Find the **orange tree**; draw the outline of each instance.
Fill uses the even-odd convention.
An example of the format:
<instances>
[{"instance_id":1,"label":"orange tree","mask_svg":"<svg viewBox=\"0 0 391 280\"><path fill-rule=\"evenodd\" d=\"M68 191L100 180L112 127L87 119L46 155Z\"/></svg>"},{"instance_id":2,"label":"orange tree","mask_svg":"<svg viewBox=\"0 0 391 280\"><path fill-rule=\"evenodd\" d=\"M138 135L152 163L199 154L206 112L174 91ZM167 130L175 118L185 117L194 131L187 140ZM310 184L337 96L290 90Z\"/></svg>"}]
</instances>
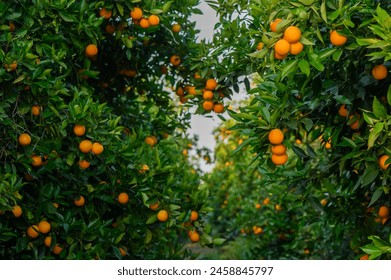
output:
<instances>
[{"instance_id":1,"label":"orange tree","mask_svg":"<svg viewBox=\"0 0 391 280\"><path fill-rule=\"evenodd\" d=\"M196 31L188 16L199 12L195 7L199 1L84 1L22 1L0 3L0 62L0 163L0 257L12 259L93 259L132 258L140 259L177 258L190 258L191 254L184 246L192 241L207 245L223 241L209 236L210 227L205 227L204 217L208 209L203 205L208 192L199 188L199 170L181 152L188 142L183 135L189 121L189 115L171 96L171 87L182 81L189 81L194 78L189 66L191 57L197 55L199 46L195 43Z\"/></svg>"},{"instance_id":2,"label":"orange tree","mask_svg":"<svg viewBox=\"0 0 391 280\"><path fill-rule=\"evenodd\" d=\"M206 66L218 77L218 84L239 91L239 85L243 83L252 100L237 111L229 110L229 114L237 122L230 130L236 130L246 138L233 153L241 154L245 146L251 150L249 169L263 178L254 187L257 195L264 194L264 189L283 199L282 206L292 212L303 212L309 216L301 230L312 228L317 231L329 231L323 241L312 234L313 239L309 238L308 250L315 253L314 258L352 258L367 254L363 258L389 258L386 244L390 234L389 221L390 194L389 155L389 129L391 96L389 71L391 15L387 12L390 7L389 1L362 1L312 0L280 1L209 1L221 18L213 43L217 48L211 49L209 61L219 61ZM334 249L323 254L318 242L324 242L323 246ZM255 86L250 85L249 78L255 78ZM366 245L369 236L373 243ZM325 206L320 202L326 198Z\"/></svg>"}]
</instances>

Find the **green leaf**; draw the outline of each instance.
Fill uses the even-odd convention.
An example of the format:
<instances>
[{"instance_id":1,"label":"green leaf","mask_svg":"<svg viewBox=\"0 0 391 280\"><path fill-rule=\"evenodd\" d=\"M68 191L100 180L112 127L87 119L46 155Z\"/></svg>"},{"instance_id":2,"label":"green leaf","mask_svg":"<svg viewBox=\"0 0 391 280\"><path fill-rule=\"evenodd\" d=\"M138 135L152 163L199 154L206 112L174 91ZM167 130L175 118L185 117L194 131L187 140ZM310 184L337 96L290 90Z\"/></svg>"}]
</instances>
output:
<instances>
[{"instance_id":1,"label":"green leaf","mask_svg":"<svg viewBox=\"0 0 391 280\"><path fill-rule=\"evenodd\" d=\"M310 74L310 66L308 61L304 59L301 59L298 64L299 67L301 71L305 74L306 74L307 78Z\"/></svg>"},{"instance_id":2,"label":"green leaf","mask_svg":"<svg viewBox=\"0 0 391 280\"><path fill-rule=\"evenodd\" d=\"M149 244L151 241L153 236L152 232L148 229L146 229L146 233L144 242L145 244Z\"/></svg>"},{"instance_id":3,"label":"green leaf","mask_svg":"<svg viewBox=\"0 0 391 280\"><path fill-rule=\"evenodd\" d=\"M366 169L366 170L362 176L361 178L362 186L363 187L364 187L370 184L378 177L379 171L376 165L375 167L371 167Z\"/></svg>"},{"instance_id":4,"label":"green leaf","mask_svg":"<svg viewBox=\"0 0 391 280\"><path fill-rule=\"evenodd\" d=\"M384 126L385 125L381 122L377 122L375 126L371 131L369 135L368 142L368 149L370 149L374 144L376 140L380 135L383 130Z\"/></svg>"},{"instance_id":5,"label":"green leaf","mask_svg":"<svg viewBox=\"0 0 391 280\"><path fill-rule=\"evenodd\" d=\"M377 188L375 192L373 194L370 202L368 206L368 207L372 206L375 202L376 203L379 198L380 198L383 193L383 188Z\"/></svg>"},{"instance_id":6,"label":"green leaf","mask_svg":"<svg viewBox=\"0 0 391 280\"><path fill-rule=\"evenodd\" d=\"M374 97L373 104L373 112L375 116L379 118L386 119L387 117L387 113L386 109L376 97Z\"/></svg>"},{"instance_id":7,"label":"green leaf","mask_svg":"<svg viewBox=\"0 0 391 280\"><path fill-rule=\"evenodd\" d=\"M292 149L295 153L296 154L300 157L303 158L308 158L308 156L304 151L304 150L299 147L295 145L292 145Z\"/></svg>"},{"instance_id":8,"label":"green leaf","mask_svg":"<svg viewBox=\"0 0 391 280\"><path fill-rule=\"evenodd\" d=\"M67 12L63 11L59 11L59 14L62 19L67 22L77 22L76 18L72 15Z\"/></svg>"},{"instance_id":9,"label":"green leaf","mask_svg":"<svg viewBox=\"0 0 391 280\"><path fill-rule=\"evenodd\" d=\"M298 60L292 60L294 61L289 61L284 67L282 70L281 76L281 80L288 76L292 73L296 73L297 68Z\"/></svg>"},{"instance_id":10,"label":"green leaf","mask_svg":"<svg viewBox=\"0 0 391 280\"><path fill-rule=\"evenodd\" d=\"M321 8L321 16L323 20L327 23L328 23L327 18L326 2L324 1L322 1Z\"/></svg>"},{"instance_id":11,"label":"green leaf","mask_svg":"<svg viewBox=\"0 0 391 280\"><path fill-rule=\"evenodd\" d=\"M319 71L324 71L325 68L323 64L322 64L318 55L314 53L311 53L308 55L310 64Z\"/></svg>"},{"instance_id":12,"label":"green leaf","mask_svg":"<svg viewBox=\"0 0 391 280\"><path fill-rule=\"evenodd\" d=\"M213 239L213 244L218 246L223 244L226 240L227 239L220 238L217 238Z\"/></svg>"},{"instance_id":13,"label":"green leaf","mask_svg":"<svg viewBox=\"0 0 391 280\"><path fill-rule=\"evenodd\" d=\"M321 204L318 199L311 197L309 198L308 199L308 200L311 205L316 211L320 213L324 211L324 210Z\"/></svg>"},{"instance_id":14,"label":"green leaf","mask_svg":"<svg viewBox=\"0 0 391 280\"><path fill-rule=\"evenodd\" d=\"M391 84L388 88L387 95L387 100L389 105L391 105Z\"/></svg>"},{"instance_id":15,"label":"green leaf","mask_svg":"<svg viewBox=\"0 0 391 280\"><path fill-rule=\"evenodd\" d=\"M156 222L157 220L157 215L153 214L155 215L152 215L147 219L146 224L151 224Z\"/></svg>"},{"instance_id":16,"label":"green leaf","mask_svg":"<svg viewBox=\"0 0 391 280\"><path fill-rule=\"evenodd\" d=\"M376 246L371 244L367 244L369 245L366 245L362 247L361 246L361 250L362 250L366 253L370 255L375 254L380 254L382 253L380 249Z\"/></svg>"}]
</instances>

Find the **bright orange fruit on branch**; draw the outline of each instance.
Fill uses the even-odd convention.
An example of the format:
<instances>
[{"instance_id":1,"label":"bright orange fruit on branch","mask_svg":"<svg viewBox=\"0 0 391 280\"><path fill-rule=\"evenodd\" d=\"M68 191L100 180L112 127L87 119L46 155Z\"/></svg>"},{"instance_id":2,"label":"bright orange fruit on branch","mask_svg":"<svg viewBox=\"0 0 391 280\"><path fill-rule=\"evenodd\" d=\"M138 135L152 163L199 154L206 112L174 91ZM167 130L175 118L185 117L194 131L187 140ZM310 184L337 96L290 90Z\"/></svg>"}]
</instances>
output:
<instances>
[{"instance_id":1,"label":"bright orange fruit on branch","mask_svg":"<svg viewBox=\"0 0 391 280\"><path fill-rule=\"evenodd\" d=\"M276 19L270 23L270 28L272 32L277 32L277 30L278 24L283 20L280 18L278 18Z\"/></svg>"},{"instance_id":2,"label":"bright orange fruit on branch","mask_svg":"<svg viewBox=\"0 0 391 280\"><path fill-rule=\"evenodd\" d=\"M217 81L214 79L208 79L206 82L205 88L208 90L212 90L211 91L215 90L215 89L217 86Z\"/></svg>"},{"instance_id":3,"label":"bright orange fruit on branch","mask_svg":"<svg viewBox=\"0 0 391 280\"><path fill-rule=\"evenodd\" d=\"M190 221L191 221L193 222L198 220L199 214L198 216L198 212L193 210L192 212L191 210Z\"/></svg>"},{"instance_id":4,"label":"bright orange fruit on branch","mask_svg":"<svg viewBox=\"0 0 391 280\"><path fill-rule=\"evenodd\" d=\"M80 151L84 153L87 153L91 151L92 149L92 142L89 140L84 140L80 142L79 147Z\"/></svg>"},{"instance_id":5,"label":"bright orange fruit on branch","mask_svg":"<svg viewBox=\"0 0 391 280\"><path fill-rule=\"evenodd\" d=\"M284 136L283 132L279 129L274 129L270 131L268 135L269 142L274 145L277 145L282 144L283 140L284 140Z\"/></svg>"},{"instance_id":6,"label":"bright orange fruit on branch","mask_svg":"<svg viewBox=\"0 0 391 280\"><path fill-rule=\"evenodd\" d=\"M98 142L94 142L96 143L93 143L91 151L94 155L100 155L104 150L104 149L103 145Z\"/></svg>"},{"instance_id":7,"label":"bright orange fruit on branch","mask_svg":"<svg viewBox=\"0 0 391 280\"><path fill-rule=\"evenodd\" d=\"M274 47L275 52L279 54L280 56L284 56L288 54L290 51L290 47L291 47L289 42L284 39L281 39L277 41Z\"/></svg>"},{"instance_id":8,"label":"bright orange fruit on branch","mask_svg":"<svg viewBox=\"0 0 391 280\"><path fill-rule=\"evenodd\" d=\"M286 153L287 149L285 145L281 144L277 145L273 145L271 148L272 153L276 155L282 155Z\"/></svg>"},{"instance_id":9,"label":"bright orange fruit on branch","mask_svg":"<svg viewBox=\"0 0 391 280\"><path fill-rule=\"evenodd\" d=\"M13 215L17 218L18 218L22 215L22 211L23 212L21 207L19 205L15 205L12 210Z\"/></svg>"},{"instance_id":10,"label":"bright orange fruit on branch","mask_svg":"<svg viewBox=\"0 0 391 280\"><path fill-rule=\"evenodd\" d=\"M210 111L212 110L214 106L214 102L209 100L207 100L203 102L203 106L202 104L204 110L206 111Z\"/></svg>"},{"instance_id":11,"label":"bright orange fruit on branch","mask_svg":"<svg viewBox=\"0 0 391 280\"><path fill-rule=\"evenodd\" d=\"M386 67L384 65L380 64L373 67L372 72L373 77L377 80L381 80L386 78L388 73L388 71Z\"/></svg>"},{"instance_id":12,"label":"bright orange fruit on branch","mask_svg":"<svg viewBox=\"0 0 391 280\"><path fill-rule=\"evenodd\" d=\"M221 103L216 103L215 105L214 103L213 109L215 113L223 113L224 111L224 105Z\"/></svg>"},{"instance_id":13,"label":"bright orange fruit on branch","mask_svg":"<svg viewBox=\"0 0 391 280\"><path fill-rule=\"evenodd\" d=\"M20 145L24 146L28 146L31 142L31 138L29 134L25 133L24 133L20 135L18 139Z\"/></svg>"},{"instance_id":14,"label":"bright orange fruit on branch","mask_svg":"<svg viewBox=\"0 0 391 280\"><path fill-rule=\"evenodd\" d=\"M343 117L348 117L349 114L347 108L346 110L346 105L344 104L340 106L338 112L339 115Z\"/></svg>"},{"instance_id":15,"label":"bright orange fruit on branch","mask_svg":"<svg viewBox=\"0 0 391 280\"><path fill-rule=\"evenodd\" d=\"M143 15L143 13L142 9L138 8L140 7L136 7L130 12L130 17L131 15L132 19L137 21L141 19Z\"/></svg>"},{"instance_id":16,"label":"bright orange fruit on branch","mask_svg":"<svg viewBox=\"0 0 391 280\"><path fill-rule=\"evenodd\" d=\"M387 164L384 163L388 160L389 156L385 154L381 156L380 156L378 160L379 167L384 170L388 169L389 165L390 165L389 163Z\"/></svg>"},{"instance_id":17,"label":"bright orange fruit on branch","mask_svg":"<svg viewBox=\"0 0 391 280\"><path fill-rule=\"evenodd\" d=\"M89 58L95 57L97 55L98 51L98 50L97 46L93 44L89 44L85 49L85 55Z\"/></svg>"},{"instance_id":18,"label":"bright orange fruit on branch","mask_svg":"<svg viewBox=\"0 0 391 280\"><path fill-rule=\"evenodd\" d=\"M38 225L38 228L41 233L44 234L48 233L51 229L51 226L49 222L45 221L41 221Z\"/></svg>"},{"instance_id":19,"label":"bright orange fruit on branch","mask_svg":"<svg viewBox=\"0 0 391 280\"><path fill-rule=\"evenodd\" d=\"M280 155L272 154L272 155L271 159L274 164L277 165L284 165L288 160L288 155L286 154Z\"/></svg>"},{"instance_id":20,"label":"bright orange fruit on branch","mask_svg":"<svg viewBox=\"0 0 391 280\"><path fill-rule=\"evenodd\" d=\"M149 23L151 26L155 26L159 25L160 20L158 16L156 15L150 15L148 18Z\"/></svg>"},{"instance_id":21,"label":"bright orange fruit on branch","mask_svg":"<svg viewBox=\"0 0 391 280\"><path fill-rule=\"evenodd\" d=\"M110 19L112 16L112 11L110 10L105 9L107 8L102 8L99 12L100 17L104 17L106 19Z\"/></svg>"},{"instance_id":22,"label":"bright orange fruit on branch","mask_svg":"<svg viewBox=\"0 0 391 280\"><path fill-rule=\"evenodd\" d=\"M295 26L290 26L284 30L284 35L283 39L290 43L295 43L299 41L301 37L301 32L299 28Z\"/></svg>"},{"instance_id":23,"label":"bright orange fruit on branch","mask_svg":"<svg viewBox=\"0 0 391 280\"><path fill-rule=\"evenodd\" d=\"M125 204L129 201L129 197L127 193L123 192L119 194L118 197L118 202L121 204Z\"/></svg>"},{"instance_id":24,"label":"bright orange fruit on branch","mask_svg":"<svg viewBox=\"0 0 391 280\"><path fill-rule=\"evenodd\" d=\"M168 220L168 212L165 210L160 210L157 214L157 218L160 222L164 222Z\"/></svg>"},{"instance_id":25,"label":"bright orange fruit on branch","mask_svg":"<svg viewBox=\"0 0 391 280\"><path fill-rule=\"evenodd\" d=\"M333 30L330 34L330 42L335 46L340 46L344 45L347 41L348 38L344 35L340 34L335 30Z\"/></svg>"},{"instance_id":26,"label":"bright orange fruit on branch","mask_svg":"<svg viewBox=\"0 0 391 280\"><path fill-rule=\"evenodd\" d=\"M380 207L378 213L379 217L382 218L387 218L389 215L389 208L386 206L384 205Z\"/></svg>"},{"instance_id":27,"label":"bright orange fruit on branch","mask_svg":"<svg viewBox=\"0 0 391 280\"><path fill-rule=\"evenodd\" d=\"M172 55L170 58L170 62L173 66L177 66L180 65L181 61L180 57L177 55Z\"/></svg>"},{"instance_id":28,"label":"bright orange fruit on branch","mask_svg":"<svg viewBox=\"0 0 391 280\"><path fill-rule=\"evenodd\" d=\"M35 238L39 236L39 230L37 225L31 225L33 226L29 226L27 230L27 235L32 238Z\"/></svg>"},{"instance_id":29,"label":"bright orange fruit on branch","mask_svg":"<svg viewBox=\"0 0 391 280\"><path fill-rule=\"evenodd\" d=\"M80 207L84 205L85 203L85 199L81 194L79 197L74 199L74 203L75 205Z\"/></svg>"}]
</instances>

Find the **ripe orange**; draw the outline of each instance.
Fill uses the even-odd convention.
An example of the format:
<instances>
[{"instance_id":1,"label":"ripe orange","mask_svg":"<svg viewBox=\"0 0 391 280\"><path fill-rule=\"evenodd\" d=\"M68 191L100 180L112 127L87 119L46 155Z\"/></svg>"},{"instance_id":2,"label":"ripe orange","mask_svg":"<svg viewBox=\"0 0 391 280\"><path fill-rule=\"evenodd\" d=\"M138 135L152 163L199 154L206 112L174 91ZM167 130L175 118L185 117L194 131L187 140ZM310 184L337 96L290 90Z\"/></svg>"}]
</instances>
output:
<instances>
[{"instance_id":1,"label":"ripe orange","mask_svg":"<svg viewBox=\"0 0 391 280\"><path fill-rule=\"evenodd\" d=\"M51 227L50 223L46 221L42 221L38 224L38 228L41 233L44 234L48 233L50 231Z\"/></svg>"},{"instance_id":2,"label":"ripe orange","mask_svg":"<svg viewBox=\"0 0 391 280\"><path fill-rule=\"evenodd\" d=\"M175 33L179 33L181 29L181 26L178 24L173 24L172 27L172 31Z\"/></svg>"},{"instance_id":3,"label":"ripe orange","mask_svg":"<svg viewBox=\"0 0 391 280\"><path fill-rule=\"evenodd\" d=\"M94 142L96 143L93 143L92 148L91 150L94 155L100 155L104 150L104 149L103 145L98 142Z\"/></svg>"},{"instance_id":4,"label":"ripe orange","mask_svg":"<svg viewBox=\"0 0 391 280\"><path fill-rule=\"evenodd\" d=\"M116 30L114 25L109 24L105 27L105 31L109 34L111 34L115 33L115 29Z\"/></svg>"},{"instance_id":5,"label":"ripe orange","mask_svg":"<svg viewBox=\"0 0 391 280\"><path fill-rule=\"evenodd\" d=\"M56 244L53 248L52 252L57 255L60 254L63 250L63 248L58 244Z\"/></svg>"},{"instance_id":6,"label":"ripe orange","mask_svg":"<svg viewBox=\"0 0 391 280\"><path fill-rule=\"evenodd\" d=\"M200 74L197 72L194 73L194 78L197 79L201 79L202 78Z\"/></svg>"},{"instance_id":7,"label":"ripe orange","mask_svg":"<svg viewBox=\"0 0 391 280\"><path fill-rule=\"evenodd\" d=\"M340 46L344 45L347 41L347 37L338 33L336 30L333 30L330 34L330 42L335 46Z\"/></svg>"},{"instance_id":8,"label":"ripe orange","mask_svg":"<svg viewBox=\"0 0 391 280\"><path fill-rule=\"evenodd\" d=\"M13 214L16 218L19 218L22 214L23 211L22 210L20 206L19 205L15 205L12 210Z\"/></svg>"},{"instance_id":9,"label":"ripe orange","mask_svg":"<svg viewBox=\"0 0 391 280\"><path fill-rule=\"evenodd\" d=\"M278 60L282 60L286 58L287 55L281 56L283 55L281 55L276 52L274 52L274 58Z\"/></svg>"},{"instance_id":10,"label":"ripe orange","mask_svg":"<svg viewBox=\"0 0 391 280\"><path fill-rule=\"evenodd\" d=\"M277 30L278 24L283 20L280 18L278 18L276 19L270 23L270 28L272 32L277 32Z\"/></svg>"},{"instance_id":11,"label":"ripe orange","mask_svg":"<svg viewBox=\"0 0 391 280\"><path fill-rule=\"evenodd\" d=\"M277 155L281 155L285 154L287 149L285 145L281 144L277 145L273 145L271 148L272 153Z\"/></svg>"},{"instance_id":12,"label":"ripe orange","mask_svg":"<svg viewBox=\"0 0 391 280\"><path fill-rule=\"evenodd\" d=\"M189 150L185 149L183 150L182 151L182 155L184 156L188 156L188 151Z\"/></svg>"},{"instance_id":13,"label":"ripe orange","mask_svg":"<svg viewBox=\"0 0 391 280\"><path fill-rule=\"evenodd\" d=\"M160 205L159 201L157 201L157 202L149 206L150 209L153 210L157 210L158 209Z\"/></svg>"},{"instance_id":14,"label":"ripe orange","mask_svg":"<svg viewBox=\"0 0 391 280\"><path fill-rule=\"evenodd\" d=\"M97 55L98 51L98 50L97 46L93 44L89 44L85 49L85 55L90 58L95 57Z\"/></svg>"},{"instance_id":15,"label":"ripe orange","mask_svg":"<svg viewBox=\"0 0 391 280\"><path fill-rule=\"evenodd\" d=\"M150 23L148 19L147 18L143 18L139 21L141 22L139 23L141 27L145 29L150 27Z\"/></svg>"},{"instance_id":16,"label":"ripe orange","mask_svg":"<svg viewBox=\"0 0 391 280\"><path fill-rule=\"evenodd\" d=\"M170 62L173 66L177 66L180 65L181 61L180 57L177 55L172 55L170 58Z\"/></svg>"},{"instance_id":17,"label":"ripe orange","mask_svg":"<svg viewBox=\"0 0 391 280\"><path fill-rule=\"evenodd\" d=\"M160 210L157 214L157 218L160 222L164 222L168 220L168 212L165 210Z\"/></svg>"},{"instance_id":18,"label":"ripe orange","mask_svg":"<svg viewBox=\"0 0 391 280\"><path fill-rule=\"evenodd\" d=\"M190 231L189 233L189 237L192 242L195 243L199 241L200 239L200 237L197 231Z\"/></svg>"},{"instance_id":19,"label":"ripe orange","mask_svg":"<svg viewBox=\"0 0 391 280\"><path fill-rule=\"evenodd\" d=\"M295 55L297 55L303 51L304 47L304 45L300 42L294 42L296 43L291 43L290 48L290 54Z\"/></svg>"},{"instance_id":20,"label":"ripe orange","mask_svg":"<svg viewBox=\"0 0 391 280\"><path fill-rule=\"evenodd\" d=\"M270 201L270 199L271 198L267 197L263 200L263 205L268 205Z\"/></svg>"},{"instance_id":21,"label":"ripe orange","mask_svg":"<svg viewBox=\"0 0 391 280\"><path fill-rule=\"evenodd\" d=\"M102 8L99 13L100 17L104 17L106 19L110 19L112 16L112 11L110 10L105 9L107 8Z\"/></svg>"},{"instance_id":22,"label":"ripe orange","mask_svg":"<svg viewBox=\"0 0 391 280\"><path fill-rule=\"evenodd\" d=\"M34 105L33 107L32 105L31 111L34 116L39 116L41 111L41 110L40 106L36 105Z\"/></svg>"},{"instance_id":23,"label":"ripe orange","mask_svg":"<svg viewBox=\"0 0 391 280\"><path fill-rule=\"evenodd\" d=\"M359 124L360 116L357 114L356 113L357 120L354 122L350 124L350 128L353 130L358 130L359 128ZM353 115L348 118L351 119L354 117L354 116Z\"/></svg>"},{"instance_id":24,"label":"ripe orange","mask_svg":"<svg viewBox=\"0 0 391 280\"><path fill-rule=\"evenodd\" d=\"M130 15L132 18L132 19L137 21L141 19L143 15L143 11L139 7L135 7L132 11L131 9Z\"/></svg>"},{"instance_id":25,"label":"ripe orange","mask_svg":"<svg viewBox=\"0 0 391 280\"><path fill-rule=\"evenodd\" d=\"M378 212L378 216L381 218L387 218L389 215L389 208L386 206L384 205L380 207Z\"/></svg>"},{"instance_id":26,"label":"ripe orange","mask_svg":"<svg viewBox=\"0 0 391 280\"><path fill-rule=\"evenodd\" d=\"M344 104L342 105L341 105L338 111L338 114L343 117L348 117L349 114L347 108L346 110L346 105Z\"/></svg>"},{"instance_id":27,"label":"ripe orange","mask_svg":"<svg viewBox=\"0 0 391 280\"><path fill-rule=\"evenodd\" d=\"M284 136L283 132L279 129L274 129L270 131L268 135L269 142L274 145L277 145L282 144L283 140L284 140Z\"/></svg>"},{"instance_id":28,"label":"ripe orange","mask_svg":"<svg viewBox=\"0 0 391 280\"><path fill-rule=\"evenodd\" d=\"M123 192L119 194L118 197L118 202L121 204L125 204L129 201L129 197L127 193Z\"/></svg>"},{"instance_id":29,"label":"ripe orange","mask_svg":"<svg viewBox=\"0 0 391 280\"><path fill-rule=\"evenodd\" d=\"M256 49L259 51L263 49L264 45L264 43L263 42L259 42L257 45Z\"/></svg>"},{"instance_id":30,"label":"ripe orange","mask_svg":"<svg viewBox=\"0 0 391 280\"><path fill-rule=\"evenodd\" d=\"M43 162L42 163L42 158L40 157L42 156L34 155L30 158L32 158L32 165L36 167L41 166Z\"/></svg>"},{"instance_id":31,"label":"ripe orange","mask_svg":"<svg viewBox=\"0 0 391 280\"><path fill-rule=\"evenodd\" d=\"M214 95L212 91L208 90L205 90L203 94L203 99L207 100L209 99L213 99Z\"/></svg>"},{"instance_id":32,"label":"ripe orange","mask_svg":"<svg viewBox=\"0 0 391 280\"><path fill-rule=\"evenodd\" d=\"M284 56L288 54L290 50L290 43L284 39L281 39L277 41L274 47L275 52L279 54L280 56Z\"/></svg>"},{"instance_id":33,"label":"ripe orange","mask_svg":"<svg viewBox=\"0 0 391 280\"><path fill-rule=\"evenodd\" d=\"M209 100L205 100L207 101L204 101L202 107L203 105L203 109L206 111L209 111L213 109L214 105L214 102Z\"/></svg>"},{"instance_id":34,"label":"ripe orange","mask_svg":"<svg viewBox=\"0 0 391 280\"><path fill-rule=\"evenodd\" d=\"M279 204L275 204L275 210L278 211L282 210L282 208Z\"/></svg>"},{"instance_id":35,"label":"ripe orange","mask_svg":"<svg viewBox=\"0 0 391 280\"><path fill-rule=\"evenodd\" d=\"M139 171L139 173L146 173L144 172L149 171L149 166L145 164L144 163Z\"/></svg>"},{"instance_id":36,"label":"ripe orange","mask_svg":"<svg viewBox=\"0 0 391 280\"><path fill-rule=\"evenodd\" d=\"M223 104L221 103L216 103L215 105L214 103L213 109L215 113L223 113L225 109Z\"/></svg>"},{"instance_id":37,"label":"ripe orange","mask_svg":"<svg viewBox=\"0 0 391 280\"><path fill-rule=\"evenodd\" d=\"M331 147L331 144L329 140L326 144L325 142L325 148L327 149L331 149L332 145Z\"/></svg>"},{"instance_id":38,"label":"ripe orange","mask_svg":"<svg viewBox=\"0 0 391 280\"><path fill-rule=\"evenodd\" d=\"M157 138L154 136L147 136L145 139L145 143L152 147L157 144Z\"/></svg>"},{"instance_id":39,"label":"ripe orange","mask_svg":"<svg viewBox=\"0 0 391 280\"><path fill-rule=\"evenodd\" d=\"M74 203L75 205L80 207L84 205L85 203L85 199L81 194L80 196L74 199Z\"/></svg>"},{"instance_id":40,"label":"ripe orange","mask_svg":"<svg viewBox=\"0 0 391 280\"><path fill-rule=\"evenodd\" d=\"M31 138L29 134L25 133L23 133L19 136L18 140L20 145L24 146L28 146L31 142Z\"/></svg>"},{"instance_id":41,"label":"ripe orange","mask_svg":"<svg viewBox=\"0 0 391 280\"><path fill-rule=\"evenodd\" d=\"M184 96L184 91L182 87L178 87L176 91L176 95L179 96Z\"/></svg>"},{"instance_id":42,"label":"ripe orange","mask_svg":"<svg viewBox=\"0 0 391 280\"><path fill-rule=\"evenodd\" d=\"M85 169L89 168L90 164L90 162L87 162L89 161L82 159L84 160L80 160L79 162L79 166L81 169Z\"/></svg>"},{"instance_id":43,"label":"ripe orange","mask_svg":"<svg viewBox=\"0 0 391 280\"><path fill-rule=\"evenodd\" d=\"M44 244L46 247L50 247L51 246L52 238L51 236L47 236L46 238L45 236L44 243Z\"/></svg>"},{"instance_id":44,"label":"ripe orange","mask_svg":"<svg viewBox=\"0 0 391 280\"><path fill-rule=\"evenodd\" d=\"M196 211L191 211L190 220L192 222L197 221L199 216L198 212Z\"/></svg>"},{"instance_id":45,"label":"ripe orange","mask_svg":"<svg viewBox=\"0 0 391 280\"><path fill-rule=\"evenodd\" d=\"M384 163L388 160L389 156L385 154L381 156L380 156L378 160L379 167L384 170L388 169L389 165L390 165L389 163L387 164Z\"/></svg>"},{"instance_id":46,"label":"ripe orange","mask_svg":"<svg viewBox=\"0 0 391 280\"><path fill-rule=\"evenodd\" d=\"M288 158L287 154L279 155L277 155L273 154L271 158L272 162L276 165L283 165L287 162Z\"/></svg>"},{"instance_id":47,"label":"ripe orange","mask_svg":"<svg viewBox=\"0 0 391 280\"><path fill-rule=\"evenodd\" d=\"M27 230L27 235L32 238L35 238L39 236L39 230L37 225L31 225L33 226L29 226Z\"/></svg>"},{"instance_id":48,"label":"ripe orange","mask_svg":"<svg viewBox=\"0 0 391 280\"><path fill-rule=\"evenodd\" d=\"M157 26L159 24L160 20L158 16L156 15L150 15L148 18L149 24L152 26Z\"/></svg>"},{"instance_id":49,"label":"ripe orange","mask_svg":"<svg viewBox=\"0 0 391 280\"><path fill-rule=\"evenodd\" d=\"M194 86L187 86L186 88L189 95L196 95L197 93L196 91L196 87Z\"/></svg>"},{"instance_id":50,"label":"ripe orange","mask_svg":"<svg viewBox=\"0 0 391 280\"><path fill-rule=\"evenodd\" d=\"M299 41L301 37L301 32L299 28L295 26L289 26L289 27L285 29L284 33L284 37L283 38L290 43L295 43Z\"/></svg>"},{"instance_id":51,"label":"ripe orange","mask_svg":"<svg viewBox=\"0 0 391 280\"><path fill-rule=\"evenodd\" d=\"M80 142L79 147L80 151L84 153L87 153L91 151L92 149L92 142L89 140L84 140Z\"/></svg>"},{"instance_id":52,"label":"ripe orange","mask_svg":"<svg viewBox=\"0 0 391 280\"><path fill-rule=\"evenodd\" d=\"M362 256L361 255L360 260L368 260L369 259L369 255L367 254L366 254Z\"/></svg>"},{"instance_id":53,"label":"ripe orange","mask_svg":"<svg viewBox=\"0 0 391 280\"><path fill-rule=\"evenodd\" d=\"M208 90L212 90L211 91L215 90L215 89L217 86L217 81L214 79L208 79L206 82L205 88Z\"/></svg>"},{"instance_id":54,"label":"ripe orange","mask_svg":"<svg viewBox=\"0 0 391 280\"><path fill-rule=\"evenodd\" d=\"M381 80L386 78L388 73L388 71L386 67L384 65L380 64L373 67L372 72L373 77L377 80Z\"/></svg>"},{"instance_id":55,"label":"ripe orange","mask_svg":"<svg viewBox=\"0 0 391 280\"><path fill-rule=\"evenodd\" d=\"M261 204L259 203L258 202L255 206L256 209L260 209L261 208Z\"/></svg>"}]
</instances>

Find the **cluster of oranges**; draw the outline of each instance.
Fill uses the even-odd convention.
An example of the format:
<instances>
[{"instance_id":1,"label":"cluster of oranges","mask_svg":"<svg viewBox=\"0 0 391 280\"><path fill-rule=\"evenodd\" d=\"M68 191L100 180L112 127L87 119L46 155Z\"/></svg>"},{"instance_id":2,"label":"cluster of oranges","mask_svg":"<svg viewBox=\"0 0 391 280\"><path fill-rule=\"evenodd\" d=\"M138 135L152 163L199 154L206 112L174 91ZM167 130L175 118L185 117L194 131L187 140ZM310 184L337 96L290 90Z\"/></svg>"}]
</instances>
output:
<instances>
[{"instance_id":1,"label":"cluster of oranges","mask_svg":"<svg viewBox=\"0 0 391 280\"><path fill-rule=\"evenodd\" d=\"M286 152L287 150L286 146L283 143L284 139L284 135L282 131L279 129L274 129L269 132L268 137L270 144L272 144L271 150L272 154L271 161L276 165L284 165L288 160L288 156Z\"/></svg>"},{"instance_id":2,"label":"cluster of oranges","mask_svg":"<svg viewBox=\"0 0 391 280\"><path fill-rule=\"evenodd\" d=\"M263 231L262 227L256 226L254 225L252 229L254 234L257 235L262 234L263 232Z\"/></svg>"},{"instance_id":3,"label":"cluster of oranges","mask_svg":"<svg viewBox=\"0 0 391 280\"><path fill-rule=\"evenodd\" d=\"M51 225L48 221L44 220L41 220L38 225L33 225L29 226L27 230L27 234L30 238L34 239L38 237L41 234L45 234L49 233L51 229ZM58 243L53 246L52 251L53 253L58 255L62 252L63 248L60 244L59 244ZM52 235L51 237L50 235L45 237L44 242L45 246L50 248L52 245Z\"/></svg>"},{"instance_id":4,"label":"cluster of oranges","mask_svg":"<svg viewBox=\"0 0 391 280\"><path fill-rule=\"evenodd\" d=\"M79 149L82 153L86 154L90 152L91 152L95 155L99 155L104 151L104 147L101 143L97 142L92 143L90 140L82 140L79 144ZM73 129L75 135L79 137L83 136L85 134L86 130L85 126L84 125L76 124ZM89 162L85 159L83 159L79 161L79 167L82 169L86 169L90 166L90 162Z\"/></svg>"},{"instance_id":5,"label":"cluster of oranges","mask_svg":"<svg viewBox=\"0 0 391 280\"><path fill-rule=\"evenodd\" d=\"M298 55L304 49L304 45L300 41L301 35L302 37L301 30L296 26L291 25L285 29L283 34L283 38L279 39L274 46L274 57L280 60L284 59L289 53L292 55ZM270 23L270 28L272 32L277 32L278 24L282 22L282 18L278 18ZM258 44L258 50L260 47Z\"/></svg>"},{"instance_id":6,"label":"cluster of oranges","mask_svg":"<svg viewBox=\"0 0 391 280\"><path fill-rule=\"evenodd\" d=\"M142 8L136 7L134 9L130 11L130 15L134 23L138 25L144 29L148 28L152 26L158 26L160 22L160 18L156 15L152 14L147 17L144 16Z\"/></svg>"},{"instance_id":7,"label":"cluster of oranges","mask_svg":"<svg viewBox=\"0 0 391 280\"><path fill-rule=\"evenodd\" d=\"M389 210L388 206L384 205L380 207L378 213L378 219L376 219L384 225L385 224L389 217Z\"/></svg>"}]
</instances>

